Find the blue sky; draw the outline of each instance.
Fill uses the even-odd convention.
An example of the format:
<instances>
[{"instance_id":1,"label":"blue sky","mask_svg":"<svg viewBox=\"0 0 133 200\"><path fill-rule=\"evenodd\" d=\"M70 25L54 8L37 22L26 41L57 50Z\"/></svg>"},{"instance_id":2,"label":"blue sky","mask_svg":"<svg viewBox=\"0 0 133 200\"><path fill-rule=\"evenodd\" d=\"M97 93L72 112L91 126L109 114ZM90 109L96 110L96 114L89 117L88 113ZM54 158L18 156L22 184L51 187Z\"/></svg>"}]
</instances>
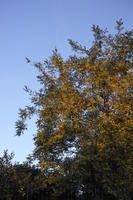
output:
<instances>
[{"instance_id":1,"label":"blue sky","mask_svg":"<svg viewBox=\"0 0 133 200\"><path fill-rule=\"evenodd\" d=\"M71 38L89 46L92 39L91 28L93 24L99 25L103 28L107 27L110 32L114 33L115 21L123 17L123 19L126 29L133 29L133 11L132 13L133 4L133 0L56 0L0 0L0 95L0 156L4 149L9 149L9 152L15 152L15 160L20 162L24 161L26 156L34 149L32 138L36 130L34 125L34 121L30 122L28 131L22 137L15 137L15 122L18 116L18 108L23 107L29 103L28 96L23 90L25 84L34 90L38 87L35 77L36 75L36 70L31 65L27 65L25 61L26 56L32 59L32 61L41 61L50 56L52 50L57 47L62 55L66 57L71 53L71 49L68 44L67 39Z\"/></svg>"}]
</instances>

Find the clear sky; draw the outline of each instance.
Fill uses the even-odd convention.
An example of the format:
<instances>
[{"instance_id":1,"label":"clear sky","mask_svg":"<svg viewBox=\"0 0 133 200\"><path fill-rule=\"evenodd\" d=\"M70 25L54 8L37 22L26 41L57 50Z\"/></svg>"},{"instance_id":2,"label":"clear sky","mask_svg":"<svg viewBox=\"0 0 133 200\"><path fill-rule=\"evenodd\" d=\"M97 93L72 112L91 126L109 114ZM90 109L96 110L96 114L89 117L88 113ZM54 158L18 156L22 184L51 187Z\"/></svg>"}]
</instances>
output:
<instances>
[{"instance_id":1,"label":"clear sky","mask_svg":"<svg viewBox=\"0 0 133 200\"><path fill-rule=\"evenodd\" d=\"M89 46L92 36L90 31L93 24L99 25L104 28L107 27L110 32L114 33L115 21L122 18L127 29L133 29L133 0L0 0L0 156L4 149L9 149L9 152L15 152L15 160L20 162L24 161L26 156L31 153L34 147L33 144L32 137L35 132L34 120L30 125L28 131L22 137L15 137L15 122L17 119L19 107L24 107L29 102L27 94L23 91L24 85L27 85L34 90L38 87L35 79L36 71L32 66L26 64L25 59L26 56L30 58L34 61L41 61L48 57L56 46L65 58L71 51L67 41L68 38L78 41Z\"/></svg>"}]
</instances>

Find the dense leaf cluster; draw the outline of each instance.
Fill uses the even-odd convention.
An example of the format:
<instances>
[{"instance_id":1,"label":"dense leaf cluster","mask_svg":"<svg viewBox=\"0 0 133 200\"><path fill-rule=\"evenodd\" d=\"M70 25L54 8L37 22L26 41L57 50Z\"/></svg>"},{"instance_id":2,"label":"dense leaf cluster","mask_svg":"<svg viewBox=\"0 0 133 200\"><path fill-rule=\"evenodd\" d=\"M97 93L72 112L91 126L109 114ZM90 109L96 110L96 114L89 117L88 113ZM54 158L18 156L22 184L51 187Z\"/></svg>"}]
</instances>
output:
<instances>
[{"instance_id":1,"label":"dense leaf cluster","mask_svg":"<svg viewBox=\"0 0 133 200\"><path fill-rule=\"evenodd\" d=\"M34 200L38 200L37 195L39 195L43 197L46 196L46 188L44 182L44 178L45 178L41 171L36 167L34 166L30 166L27 161L27 164L26 162L22 164L17 163L13 164L12 160L13 158L13 154L8 154L8 150L4 151L2 158L1 156L0 159L0 200L23 200L27 199ZM40 200L42 199L40 198L39 198Z\"/></svg>"}]
</instances>

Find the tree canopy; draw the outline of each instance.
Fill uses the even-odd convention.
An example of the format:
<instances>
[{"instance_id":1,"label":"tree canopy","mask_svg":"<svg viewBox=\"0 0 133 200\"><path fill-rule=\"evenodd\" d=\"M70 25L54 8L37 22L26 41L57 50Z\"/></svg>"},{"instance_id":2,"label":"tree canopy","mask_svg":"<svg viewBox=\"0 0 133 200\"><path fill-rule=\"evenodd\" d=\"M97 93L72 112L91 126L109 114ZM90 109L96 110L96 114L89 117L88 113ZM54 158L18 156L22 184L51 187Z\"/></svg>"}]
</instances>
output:
<instances>
[{"instance_id":1,"label":"tree canopy","mask_svg":"<svg viewBox=\"0 0 133 200\"><path fill-rule=\"evenodd\" d=\"M122 19L116 22L116 33L113 35L108 33L107 29L103 30L98 26L93 26L92 28L94 39L90 48L88 49L77 42L70 40L69 41L74 53L64 60L55 48L50 58L43 62L33 63L38 70L37 79L41 85L41 89L35 92L26 86L25 90L29 93L31 101L31 105L19 110L19 118L16 124L17 135L20 135L27 129L26 120L37 114L37 132L34 138L35 148L33 154L34 158L38 158L41 168L49 178L49 182L53 180L50 176L54 175L54 180L59 181L58 177L65 181L69 174L69 180L75 181L77 185L77 190L82 192L85 199L131 199L133 191L133 133L133 31L128 31L124 29Z\"/></svg>"}]
</instances>

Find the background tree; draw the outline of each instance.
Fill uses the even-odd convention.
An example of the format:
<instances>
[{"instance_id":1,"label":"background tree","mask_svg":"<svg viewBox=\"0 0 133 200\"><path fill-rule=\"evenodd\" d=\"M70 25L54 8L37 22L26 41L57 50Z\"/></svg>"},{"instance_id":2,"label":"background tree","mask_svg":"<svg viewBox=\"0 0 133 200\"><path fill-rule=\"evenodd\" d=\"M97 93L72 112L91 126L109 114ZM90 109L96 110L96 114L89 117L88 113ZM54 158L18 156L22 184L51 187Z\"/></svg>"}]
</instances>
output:
<instances>
[{"instance_id":1,"label":"background tree","mask_svg":"<svg viewBox=\"0 0 133 200\"><path fill-rule=\"evenodd\" d=\"M36 166L30 165L26 162L22 164L16 163L13 164L12 160L13 158L13 153L9 154L7 150L3 152L3 156L1 157L0 158L0 199L3 200L26 200L24 199L36 200L47 199L47 191L51 189L46 187L45 178L44 174Z\"/></svg>"},{"instance_id":2,"label":"background tree","mask_svg":"<svg viewBox=\"0 0 133 200\"><path fill-rule=\"evenodd\" d=\"M100 29L99 26L93 26L92 30L94 35L94 39L90 50L76 42L69 40L70 45L75 52L75 54L64 60L55 48L52 55L49 59L33 65L38 69L39 73L36 78L42 86L40 90L36 92L31 91L29 88L25 87L31 98L31 105L19 110L19 119L16 123L17 135L21 135L27 127L25 122L27 118L31 118L33 114L37 114L37 133L34 139L35 144L34 157L38 159L41 167L44 171L50 181L52 181L51 175L65 176L64 165L66 159L71 158L73 159L75 166L78 170L80 179L79 185L82 189L84 199L101 199L105 198L116 199L131 199L131 194L133 191L133 186L132 182L133 176L133 85L133 31L125 31L123 27L123 21L119 20L116 27L117 30L115 35L109 34L107 30Z\"/></svg>"},{"instance_id":3,"label":"background tree","mask_svg":"<svg viewBox=\"0 0 133 200\"><path fill-rule=\"evenodd\" d=\"M0 199L4 200L9 199L11 199L12 196L11 196L10 192L12 188L12 175L14 171L12 165L13 153L9 154L7 150L6 149L3 153L2 157L0 157Z\"/></svg>"}]
</instances>

